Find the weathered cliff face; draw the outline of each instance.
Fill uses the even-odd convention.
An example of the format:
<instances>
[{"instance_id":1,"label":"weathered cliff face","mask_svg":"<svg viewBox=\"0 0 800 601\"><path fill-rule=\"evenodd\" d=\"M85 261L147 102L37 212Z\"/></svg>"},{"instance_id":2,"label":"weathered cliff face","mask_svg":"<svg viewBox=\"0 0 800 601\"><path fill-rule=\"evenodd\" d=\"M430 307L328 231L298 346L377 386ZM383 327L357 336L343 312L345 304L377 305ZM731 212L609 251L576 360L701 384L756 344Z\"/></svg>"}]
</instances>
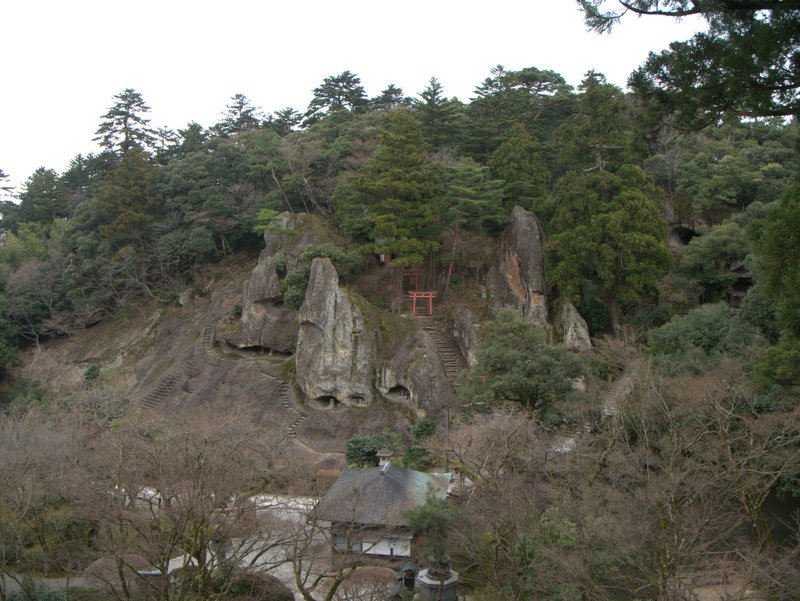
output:
<instances>
[{"instance_id":1,"label":"weathered cliff face","mask_svg":"<svg viewBox=\"0 0 800 601\"><path fill-rule=\"evenodd\" d=\"M592 352L592 345L587 324L572 303L566 302L563 307L560 318L560 327L563 334L563 342L567 350L578 352Z\"/></svg>"},{"instance_id":2,"label":"weathered cliff face","mask_svg":"<svg viewBox=\"0 0 800 601\"><path fill-rule=\"evenodd\" d=\"M263 252L250 277L243 285L241 329L233 343L240 348L257 346L280 352L293 352L296 345L298 328L295 311L288 309L283 305L279 279L275 264L283 255L263 257Z\"/></svg>"},{"instance_id":3,"label":"weathered cliff face","mask_svg":"<svg viewBox=\"0 0 800 601\"><path fill-rule=\"evenodd\" d=\"M518 310L522 316L532 323L547 327L547 311L546 284L543 273L542 250L544 242L544 235L535 214L518 206L512 210L510 224L500 238L498 262L498 270L491 270L487 278L487 283L495 302L495 309L507 307Z\"/></svg>"},{"instance_id":4,"label":"weathered cliff face","mask_svg":"<svg viewBox=\"0 0 800 601\"><path fill-rule=\"evenodd\" d=\"M479 342L478 328L480 321L473 311L468 307L464 305L460 305L453 311L452 318L451 329L453 336L459 347L459 351L466 361L467 367L471 368L475 366L477 362L476 353Z\"/></svg>"},{"instance_id":5,"label":"weathered cliff face","mask_svg":"<svg viewBox=\"0 0 800 601\"><path fill-rule=\"evenodd\" d=\"M367 328L364 316L355 297L339 287L337 271L329 260L318 258L313 260L309 282L304 301L298 312L299 330L296 353L296 382L315 406L334 406L339 403L349 406L362 406L370 404L373 399L373 381L376 373L377 351L377 336L374 330Z\"/></svg>"},{"instance_id":6,"label":"weathered cliff face","mask_svg":"<svg viewBox=\"0 0 800 601\"><path fill-rule=\"evenodd\" d=\"M386 364L380 369L378 388L383 396L393 402L405 405L414 411L417 416L428 416L439 417L447 407L454 407L457 400L439 360L435 343L424 330L415 330L395 346Z\"/></svg>"},{"instance_id":7,"label":"weathered cliff face","mask_svg":"<svg viewBox=\"0 0 800 601\"><path fill-rule=\"evenodd\" d=\"M272 228L264 232L265 246L249 279L243 286L241 328L232 343L240 348L257 346L280 352L293 352L297 343L298 327L296 319L297 312L285 307L276 266L284 261L286 270L291 270L299 266L301 253L310 245L317 245L330 240L319 217L313 215L282 213L275 221Z\"/></svg>"}]
</instances>

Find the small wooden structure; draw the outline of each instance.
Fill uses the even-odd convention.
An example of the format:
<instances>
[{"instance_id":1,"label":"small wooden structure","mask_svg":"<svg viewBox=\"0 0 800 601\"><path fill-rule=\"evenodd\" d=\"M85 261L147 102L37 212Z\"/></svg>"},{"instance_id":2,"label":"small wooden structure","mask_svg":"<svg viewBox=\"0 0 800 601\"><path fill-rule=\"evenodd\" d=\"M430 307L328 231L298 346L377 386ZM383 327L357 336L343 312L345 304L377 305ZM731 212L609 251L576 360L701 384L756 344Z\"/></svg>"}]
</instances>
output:
<instances>
[{"instance_id":1,"label":"small wooden structure","mask_svg":"<svg viewBox=\"0 0 800 601\"><path fill-rule=\"evenodd\" d=\"M432 301L437 295L437 291L421 291L418 290L414 291L410 291L408 293L412 300L412 315L416 315L416 304L417 299L429 299L429 316L433 315L432 314Z\"/></svg>"},{"instance_id":2,"label":"small wooden structure","mask_svg":"<svg viewBox=\"0 0 800 601\"><path fill-rule=\"evenodd\" d=\"M426 474L387 463L383 466L362 470L352 470L345 468L340 476L314 509L314 516L329 529L332 546L335 553L351 553L388 558L406 558L412 555L412 533L406 524L405 513L409 510L424 504L428 494L445 500L451 474Z\"/></svg>"}]
</instances>

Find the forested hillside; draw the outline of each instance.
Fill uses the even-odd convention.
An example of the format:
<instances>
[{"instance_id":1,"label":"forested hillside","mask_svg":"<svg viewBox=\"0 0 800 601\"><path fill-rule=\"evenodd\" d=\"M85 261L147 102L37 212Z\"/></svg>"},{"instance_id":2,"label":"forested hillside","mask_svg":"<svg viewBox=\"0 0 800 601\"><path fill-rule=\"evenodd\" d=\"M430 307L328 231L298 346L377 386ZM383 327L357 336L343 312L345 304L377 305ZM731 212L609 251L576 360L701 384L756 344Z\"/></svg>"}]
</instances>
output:
<instances>
[{"instance_id":1,"label":"forested hillside","mask_svg":"<svg viewBox=\"0 0 800 601\"><path fill-rule=\"evenodd\" d=\"M30 176L19 194L19 202L3 205L3 358L9 366L19 344L76 332L142 297L168 301L181 291L191 268L255 246L272 213L282 211L319 213L345 236L349 250L392 254L397 266L425 266L443 286L443 268L452 258L456 275L480 274L486 259L481 255L482 237L498 235L515 204L536 212L547 236L547 272L550 285L579 305L596 333L615 330L619 303L625 312L645 307L662 322L681 305L721 300L734 276L729 268L750 256L754 239L766 260L774 230L765 220L781 220L779 209L769 210L791 186L797 170L796 125L771 119L747 120L731 116L694 133L655 118L633 98L592 71L575 91L557 73L533 68L510 72L498 66L477 88L469 104L448 97L436 79L414 99L392 85L376 98L367 98L357 76L347 72L328 78L314 91L314 99L303 114L289 108L264 118L241 94L233 97L221 120L207 129L193 122L176 132L150 129L147 103L135 90L122 90L100 121L96 136L105 150L98 155L76 156L62 175L43 167ZM670 258L665 245L668 227L679 246L692 242Z\"/></svg>"},{"instance_id":2,"label":"forested hillside","mask_svg":"<svg viewBox=\"0 0 800 601\"><path fill-rule=\"evenodd\" d=\"M627 93L593 70L574 88L556 70L493 68L467 101L451 97L435 77L422 92L391 86L370 99L357 75L347 71L322 80L310 104L265 115L242 94L234 94L217 123L170 130L151 128L147 100L133 88L114 95L94 134L103 151L74 158L63 174L42 166L0 210L0 366L2 374L0 465L0 578L80 573L92 562L113 556L117 571L147 568L165 573L176 557L193 558L192 569L152 595L164 599L229 599L260 558L292 566L291 590L306 601L347 599L348 563L317 573L307 559L312 540L259 521L248 505L256 494L317 495L337 465L372 465L383 446L406 468L452 470L463 485L453 506L427 502L415 530L419 556L433 537L437 554L448 553L472 599L688 600L711 581L734 598L795 599L800 582L797 502L800 492L800 167L797 113L797 8L767 2L760 17L749 4L636 0L622 12L708 16L710 31L651 58L633 76ZM351 394L352 405L325 391L304 395L300 372L321 357L296 354L297 330L319 316L303 303L312 286L348 309L347 337L374 355L363 370L369 394ZM509 249L517 206L541 227L541 290L531 290L523 274L513 274L528 297L542 297L542 320L496 301L492 280ZM72 397L31 379L25 363L75 339L95 349L118 334L114 344L139 361L102 368L88 362ZM243 320L256 311L278 315L286 348L244 340ZM419 277L419 288L436 292L435 320L413 321L405 277ZM573 310L592 336L583 352L573 352L557 316ZM583 1L589 26L606 31L622 17L603 2ZM467 338L458 356L424 372L424 364ZM415 406L409 401L420 381L443 386ZM223 351L241 363L219 368ZM124 585L115 598L138 599ZM143 490L152 514L140 512ZM261 297L248 287L259 276ZM272 550L292 547L279 561ZM227 560L220 549L235 540Z\"/></svg>"}]
</instances>

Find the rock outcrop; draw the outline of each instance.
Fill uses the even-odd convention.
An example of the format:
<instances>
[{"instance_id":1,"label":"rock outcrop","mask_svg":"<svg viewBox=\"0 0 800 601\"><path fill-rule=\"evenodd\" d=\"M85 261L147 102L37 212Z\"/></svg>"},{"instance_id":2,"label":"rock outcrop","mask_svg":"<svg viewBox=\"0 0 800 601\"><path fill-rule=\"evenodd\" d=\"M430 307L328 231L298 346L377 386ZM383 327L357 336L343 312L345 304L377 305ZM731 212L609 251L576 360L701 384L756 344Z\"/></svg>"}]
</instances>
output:
<instances>
[{"instance_id":1,"label":"rock outcrop","mask_svg":"<svg viewBox=\"0 0 800 601\"><path fill-rule=\"evenodd\" d=\"M566 302L562 309L560 319L560 327L563 334L563 343L568 350L576 352L592 352L592 346L587 324L572 303Z\"/></svg>"},{"instance_id":2,"label":"rock outcrop","mask_svg":"<svg viewBox=\"0 0 800 601\"><path fill-rule=\"evenodd\" d=\"M498 262L498 269L489 273L487 283L495 302L495 309L506 307L516 309L524 318L533 323L547 327L547 289L543 271L542 251L544 242L544 235L535 214L516 205L512 211L510 222L500 240Z\"/></svg>"},{"instance_id":3,"label":"rock outcrop","mask_svg":"<svg viewBox=\"0 0 800 601\"><path fill-rule=\"evenodd\" d=\"M385 398L391 401L405 405L414 411L417 416L431 416L438 417L446 407L454 406L456 399L439 359L435 343L424 330L419 329L414 331L400 342L392 351L390 358L380 371L380 375L377 387Z\"/></svg>"},{"instance_id":4,"label":"rock outcrop","mask_svg":"<svg viewBox=\"0 0 800 601\"><path fill-rule=\"evenodd\" d=\"M373 382L376 372L377 352L377 336L375 330L368 327L356 296L339 287L337 270L328 259L317 258L313 260L304 302L298 312L299 330L296 354L296 373L297 383L315 407L335 407L337 403L352 407L368 405L373 401Z\"/></svg>"},{"instance_id":5,"label":"rock outcrop","mask_svg":"<svg viewBox=\"0 0 800 601\"><path fill-rule=\"evenodd\" d=\"M265 247L262 251L249 279L243 285L241 326L237 336L231 342L240 348L251 347L262 347L279 352L293 352L297 343L298 327L296 319L297 312L284 306L278 273L278 266L288 271L299 267L301 254L311 244L317 245L330 240L319 217L307 214L282 213L264 233Z\"/></svg>"},{"instance_id":6,"label":"rock outcrop","mask_svg":"<svg viewBox=\"0 0 800 601\"><path fill-rule=\"evenodd\" d=\"M474 367L477 362L476 353L479 341L478 329L480 321L472 310L468 307L464 305L460 305L453 311L451 329L454 338L459 347L459 351L466 361L468 369Z\"/></svg>"}]
</instances>

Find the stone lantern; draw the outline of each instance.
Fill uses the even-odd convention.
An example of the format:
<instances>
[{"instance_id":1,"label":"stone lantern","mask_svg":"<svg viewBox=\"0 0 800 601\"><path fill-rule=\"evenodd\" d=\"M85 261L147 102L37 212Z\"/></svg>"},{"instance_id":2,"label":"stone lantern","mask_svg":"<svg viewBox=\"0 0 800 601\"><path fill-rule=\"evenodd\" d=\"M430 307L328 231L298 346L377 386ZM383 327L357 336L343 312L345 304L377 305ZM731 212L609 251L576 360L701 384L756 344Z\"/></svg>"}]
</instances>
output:
<instances>
[{"instance_id":1,"label":"stone lantern","mask_svg":"<svg viewBox=\"0 0 800 601\"><path fill-rule=\"evenodd\" d=\"M449 559L446 557L437 561L429 557L429 567L420 571L417 575L415 600L424 601L458 601L457 590L458 574L449 568Z\"/></svg>"}]
</instances>

